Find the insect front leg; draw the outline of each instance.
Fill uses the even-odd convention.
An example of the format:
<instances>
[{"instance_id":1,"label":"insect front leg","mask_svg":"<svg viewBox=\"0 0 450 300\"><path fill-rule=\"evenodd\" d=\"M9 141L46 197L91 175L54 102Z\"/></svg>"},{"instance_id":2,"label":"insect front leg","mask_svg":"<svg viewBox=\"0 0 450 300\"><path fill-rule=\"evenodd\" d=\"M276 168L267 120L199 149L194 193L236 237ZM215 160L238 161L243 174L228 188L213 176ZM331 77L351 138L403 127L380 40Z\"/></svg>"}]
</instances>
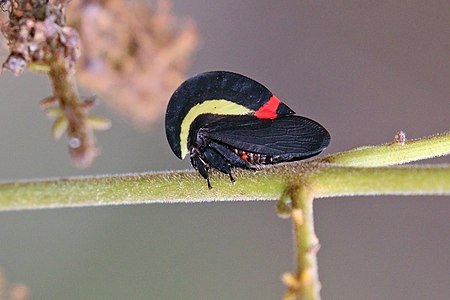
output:
<instances>
[{"instance_id":1,"label":"insect front leg","mask_svg":"<svg viewBox=\"0 0 450 300\"><path fill-rule=\"evenodd\" d=\"M230 181L234 183L235 181L231 173L231 166L227 160L218 152L213 148L209 147L204 150L204 155L207 160L209 165L223 173L228 174L230 178Z\"/></svg>"},{"instance_id":2,"label":"insect front leg","mask_svg":"<svg viewBox=\"0 0 450 300\"><path fill-rule=\"evenodd\" d=\"M208 170L210 168L208 164L205 160L201 158L199 151L195 148L192 148L190 157L192 166L198 171L203 178L207 180L208 188L208 189L212 189L212 187L210 183Z\"/></svg>"}]
</instances>

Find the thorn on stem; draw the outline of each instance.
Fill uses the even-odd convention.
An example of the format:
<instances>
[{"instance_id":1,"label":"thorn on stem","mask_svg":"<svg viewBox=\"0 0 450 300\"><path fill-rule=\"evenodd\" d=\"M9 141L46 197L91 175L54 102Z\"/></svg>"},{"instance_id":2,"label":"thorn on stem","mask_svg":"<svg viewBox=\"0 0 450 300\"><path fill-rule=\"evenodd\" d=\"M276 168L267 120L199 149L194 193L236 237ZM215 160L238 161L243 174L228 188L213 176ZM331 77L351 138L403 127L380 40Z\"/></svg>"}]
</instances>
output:
<instances>
[{"instance_id":1,"label":"thorn on stem","mask_svg":"<svg viewBox=\"0 0 450 300\"><path fill-rule=\"evenodd\" d=\"M404 132L400 130L400 131L397 132L394 137L394 141L393 142L401 146L404 146L406 141L406 136L405 132Z\"/></svg>"},{"instance_id":2,"label":"thorn on stem","mask_svg":"<svg viewBox=\"0 0 450 300\"><path fill-rule=\"evenodd\" d=\"M298 277L292 273L288 272L282 274L281 279L283 283L288 289L288 291L284 294L283 299L284 300L293 300L297 299L298 293L298 291L301 285L301 283Z\"/></svg>"},{"instance_id":3,"label":"thorn on stem","mask_svg":"<svg viewBox=\"0 0 450 300\"><path fill-rule=\"evenodd\" d=\"M53 96L49 96L41 100L39 104L41 108L41 109L45 110L50 108L58 103L59 100L55 97L52 95Z\"/></svg>"},{"instance_id":4,"label":"thorn on stem","mask_svg":"<svg viewBox=\"0 0 450 300\"><path fill-rule=\"evenodd\" d=\"M299 281L298 277L294 275L295 274L288 272L286 272L281 275L281 281L289 288L298 288L299 284L300 284Z\"/></svg>"},{"instance_id":5,"label":"thorn on stem","mask_svg":"<svg viewBox=\"0 0 450 300\"><path fill-rule=\"evenodd\" d=\"M94 107L98 104L98 100L97 96L93 96L86 98L81 105L83 109L87 112L88 112Z\"/></svg>"},{"instance_id":6,"label":"thorn on stem","mask_svg":"<svg viewBox=\"0 0 450 300\"><path fill-rule=\"evenodd\" d=\"M321 247L321 246L317 238L315 238L314 244L309 248L308 252L311 254L315 255L317 254Z\"/></svg>"}]
</instances>

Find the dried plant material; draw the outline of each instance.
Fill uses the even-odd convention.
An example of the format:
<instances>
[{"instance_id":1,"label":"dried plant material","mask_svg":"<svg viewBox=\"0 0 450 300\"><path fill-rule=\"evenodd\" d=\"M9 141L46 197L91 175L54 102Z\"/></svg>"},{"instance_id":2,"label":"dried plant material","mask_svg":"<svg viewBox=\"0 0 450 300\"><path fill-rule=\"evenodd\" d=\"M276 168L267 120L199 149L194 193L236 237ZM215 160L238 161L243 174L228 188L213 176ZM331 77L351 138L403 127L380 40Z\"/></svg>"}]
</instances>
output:
<instances>
[{"instance_id":1,"label":"dried plant material","mask_svg":"<svg viewBox=\"0 0 450 300\"><path fill-rule=\"evenodd\" d=\"M0 268L0 300L25 300L30 298L30 292L28 288L28 287L23 284L13 284L9 283L2 270Z\"/></svg>"},{"instance_id":2,"label":"dried plant material","mask_svg":"<svg viewBox=\"0 0 450 300\"><path fill-rule=\"evenodd\" d=\"M74 165L81 167L89 166L97 155L93 130L104 130L110 127L109 120L95 116L88 116L88 112L95 102L91 99L81 100L75 82L75 65L81 69L78 77L83 85L101 95L121 112L132 117L137 123L148 124L161 116L171 93L182 81L191 55L197 44L198 38L195 26L188 22L183 29L176 29L175 19L170 12L170 4L166 1L159 1L156 9L150 8L147 4L120 0L97 0L72 2L65 0L10 0L7 14L9 18L2 17L2 32L6 38L10 53L2 66L17 76L27 70L48 74L54 92L40 104L55 121L52 127L52 135L57 139L67 134L69 153ZM70 3L73 27L66 24L66 7ZM79 60L80 52L80 45L84 52L83 57Z\"/></svg>"},{"instance_id":3,"label":"dried plant material","mask_svg":"<svg viewBox=\"0 0 450 300\"><path fill-rule=\"evenodd\" d=\"M88 120L87 112L92 105L90 98L85 101L79 98L74 76L75 71L74 67L80 53L80 38L76 29L66 25L66 0L11 0L9 3L8 20L2 19L1 31L6 38L10 53L3 65L3 69L7 69L17 76L21 74L26 69L33 71L47 74L52 84L53 94L42 101L41 105L55 121L52 127L52 134L57 140L66 133L68 140L69 153L74 165L80 167L85 167L90 165L98 153L95 147L93 130L99 128L104 129L109 127L104 119L101 127L98 123L94 123L95 129Z\"/></svg>"},{"instance_id":4,"label":"dried plant material","mask_svg":"<svg viewBox=\"0 0 450 300\"><path fill-rule=\"evenodd\" d=\"M28 65L39 70L39 66L49 66L51 61L57 56L64 57L69 69L74 64L79 55L79 37L77 31L72 28L65 25L65 1L29 0L11 0L10 5L8 20L2 22L2 32L6 38L10 51L10 55L4 63L3 68L11 71L16 75L20 75Z\"/></svg>"},{"instance_id":5,"label":"dried plant material","mask_svg":"<svg viewBox=\"0 0 450 300\"><path fill-rule=\"evenodd\" d=\"M100 95L103 100L111 104L119 111L125 115L131 117L138 125L146 125L161 118L171 94L183 80L193 52L198 45L198 37L196 28L192 22L186 22L183 28L177 28L176 19L171 13L171 4L167 1L158 1L156 8L147 3L122 0L75 0L69 6L70 24L79 31L81 38L82 54L77 66L77 78L82 85Z\"/></svg>"}]
</instances>

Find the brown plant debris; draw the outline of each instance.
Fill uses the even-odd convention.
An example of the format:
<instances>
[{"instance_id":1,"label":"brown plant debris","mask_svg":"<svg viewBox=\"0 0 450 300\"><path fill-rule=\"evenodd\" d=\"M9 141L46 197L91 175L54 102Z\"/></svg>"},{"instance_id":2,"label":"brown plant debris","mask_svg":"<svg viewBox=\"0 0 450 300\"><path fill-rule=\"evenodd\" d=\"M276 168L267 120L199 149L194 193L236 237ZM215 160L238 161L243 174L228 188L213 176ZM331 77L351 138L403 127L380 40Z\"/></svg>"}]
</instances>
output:
<instances>
[{"instance_id":1,"label":"brown plant debris","mask_svg":"<svg viewBox=\"0 0 450 300\"><path fill-rule=\"evenodd\" d=\"M10 53L3 65L3 69L9 70L18 77L26 68L32 71L47 73L52 84L53 94L44 101L45 109L50 107L54 114L59 111L52 130L55 138L67 133L69 151L72 161L76 166L85 167L91 164L97 153L94 143L93 128L89 120L86 102L80 99L76 86L74 76L75 71L74 67L80 53L80 37L75 29L66 25L66 0L10 0L7 12L8 17L2 19L1 30L7 41Z\"/></svg>"},{"instance_id":2,"label":"brown plant debris","mask_svg":"<svg viewBox=\"0 0 450 300\"><path fill-rule=\"evenodd\" d=\"M30 292L28 288L28 287L23 284L18 283L18 284L10 284L4 274L3 270L0 269L0 300L25 300L30 298Z\"/></svg>"},{"instance_id":3,"label":"brown plant debris","mask_svg":"<svg viewBox=\"0 0 450 300\"><path fill-rule=\"evenodd\" d=\"M77 32L72 28L65 25L65 1L29 0L12 0L9 4L9 12L7 21L2 22L2 32L6 38L10 51L10 55L4 63L3 68L9 70L18 76L29 66L32 70L36 65L38 70L47 71L50 64L57 56L61 56L65 58L69 68L74 64L79 54L79 38ZM38 66L43 66L42 69Z\"/></svg>"},{"instance_id":4,"label":"brown plant debris","mask_svg":"<svg viewBox=\"0 0 450 300\"><path fill-rule=\"evenodd\" d=\"M82 85L100 95L102 99L111 104L120 112L133 120L139 125L147 125L159 119L165 110L170 95L183 80L192 55L198 44L198 36L196 27L192 21L185 22L181 27L171 12L171 5L169 1L161 0L151 6L147 3L128 0L74 0L69 7L69 23L79 31L81 38L82 54L77 65L77 78Z\"/></svg>"},{"instance_id":5,"label":"brown plant debris","mask_svg":"<svg viewBox=\"0 0 450 300\"><path fill-rule=\"evenodd\" d=\"M75 81L75 68L79 68L78 78L83 85L99 94L124 114L131 116L138 124L149 124L160 117L172 92L182 81L191 56L198 43L197 29L192 22L187 22L183 28L177 28L175 18L171 13L170 2L161 0L154 9L145 3L125 0L76 0L72 3L68 0L3 0L0 4L7 17L2 16L1 30L6 39L10 54L2 66L17 76L26 69L47 74L52 84L53 94L42 101L41 105L54 121L52 132L55 139L67 134L69 151L73 164L79 167L90 166L97 154L93 130L104 130L109 128L110 122L106 119L96 116L89 116L88 111L94 102L90 99L84 100L79 97ZM66 10L68 3L72 17L70 27L66 21ZM80 48L84 50L80 60Z\"/></svg>"}]
</instances>

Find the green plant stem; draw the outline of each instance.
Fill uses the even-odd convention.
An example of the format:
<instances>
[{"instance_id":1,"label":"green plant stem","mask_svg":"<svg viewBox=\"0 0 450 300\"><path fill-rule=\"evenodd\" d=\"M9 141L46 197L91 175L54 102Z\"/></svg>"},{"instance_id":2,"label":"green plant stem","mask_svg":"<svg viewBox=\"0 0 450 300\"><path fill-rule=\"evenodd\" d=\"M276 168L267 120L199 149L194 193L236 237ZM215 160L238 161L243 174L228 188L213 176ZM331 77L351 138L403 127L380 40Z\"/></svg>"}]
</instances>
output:
<instances>
[{"instance_id":1,"label":"green plant stem","mask_svg":"<svg viewBox=\"0 0 450 300\"><path fill-rule=\"evenodd\" d=\"M313 211L313 198L355 195L450 195L450 165L432 166L417 165L382 167L446 154L450 153L450 135L447 133L402 144L397 143L356 149L304 162L285 164L263 169L257 172L243 171L236 171L237 182L231 189L228 177L214 174L213 189L209 191L203 179L192 171L151 173L127 175L88 177L34 181L5 182L0 184L0 211L41 208L149 203L156 202L172 203L177 202L234 201L272 200L282 196L278 206L279 212L292 215L297 247L297 275L287 274L283 279L289 287L284 299L320 300L320 283L318 277L316 253L320 246L314 230ZM291 209L287 204L290 198Z\"/></svg>"},{"instance_id":2,"label":"green plant stem","mask_svg":"<svg viewBox=\"0 0 450 300\"><path fill-rule=\"evenodd\" d=\"M439 134L419 139L407 141L403 144L394 141L383 145L361 147L327 156L320 159L323 162L338 164L348 166L374 167L401 164L424 159L450 154L450 132Z\"/></svg>"},{"instance_id":3,"label":"green plant stem","mask_svg":"<svg viewBox=\"0 0 450 300\"><path fill-rule=\"evenodd\" d=\"M345 167L327 164L309 174L294 178L289 189L290 200L285 197L280 199L278 206L283 208L283 214L286 210L284 203L291 201L291 214L295 233L297 256L297 276L288 276L284 281L289 288L283 299L315 300L320 299L320 282L318 276L317 258L316 254L319 248L319 243L314 230L313 205L313 198L353 195L381 195L386 194L409 195L450 195L450 166L411 166L370 168L352 167Z\"/></svg>"},{"instance_id":4,"label":"green plant stem","mask_svg":"<svg viewBox=\"0 0 450 300\"><path fill-rule=\"evenodd\" d=\"M264 169L258 173L250 172L238 172L236 185L232 186L227 177L215 173L212 191L207 189L205 181L192 171L178 172L152 173L96 177L85 177L4 183L0 183L0 210L9 210L62 207L154 203L164 202L171 203L221 201L246 201L278 199L288 185L306 181L313 187L315 197L325 197L351 195L377 195L388 194L411 195L417 194L440 195L450 195L450 166L405 166L374 168L347 167L328 165L318 165L310 163L299 163Z\"/></svg>"},{"instance_id":5,"label":"green plant stem","mask_svg":"<svg viewBox=\"0 0 450 300\"><path fill-rule=\"evenodd\" d=\"M297 185L307 178L314 187L315 197L324 197L348 195L403 194L448 194L449 186L449 167L428 167L418 166L386 168L373 168L351 167L347 165L360 165L359 160L365 162L371 167L375 165L387 165L423 159L450 153L450 134L446 133L408 142L403 146L390 144L356 149L305 162L293 163L266 168L256 172L236 171L237 182L233 187L226 176L213 174L213 190L202 190L207 185L195 172L191 171L71 178L30 181L6 182L0 183L0 210L9 210L60 207L109 205L163 202L243 201L248 200L271 200L279 198L285 189L293 183Z\"/></svg>"},{"instance_id":6,"label":"green plant stem","mask_svg":"<svg viewBox=\"0 0 450 300\"><path fill-rule=\"evenodd\" d=\"M259 174L247 173L248 181L242 178L233 187L227 177L216 175L213 182L214 188L208 191L206 183L198 174L191 171L147 173L142 174L107 176L83 177L60 179L53 179L38 181L28 181L5 183L0 183L0 210L23 209L63 207L153 203L163 202L167 203L200 202L234 200L276 199L286 185L285 180L281 178L276 178L275 174L262 176ZM252 183L254 187L248 188Z\"/></svg>"},{"instance_id":7,"label":"green plant stem","mask_svg":"<svg viewBox=\"0 0 450 300\"><path fill-rule=\"evenodd\" d=\"M419 166L415 165L407 166L369 168L353 167L345 167L328 165L311 175L308 179L312 189L313 189L317 198L340 196L369 195L450 195L450 166L446 165L438 166L423 165Z\"/></svg>"},{"instance_id":8,"label":"green plant stem","mask_svg":"<svg viewBox=\"0 0 450 300\"><path fill-rule=\"evenodd\" d=\"M315 300L320 300L320 290L321 286L319 280L316 254L320 247L319 242L314 229L313 204L313 193L307 186L303 185L291 190L290 194L292 203L292 216L295 239L297 243L296 247L297 253L297 274L288 286L288 291L285 295L284 299Z\"/></svg>"}]
</instances>

